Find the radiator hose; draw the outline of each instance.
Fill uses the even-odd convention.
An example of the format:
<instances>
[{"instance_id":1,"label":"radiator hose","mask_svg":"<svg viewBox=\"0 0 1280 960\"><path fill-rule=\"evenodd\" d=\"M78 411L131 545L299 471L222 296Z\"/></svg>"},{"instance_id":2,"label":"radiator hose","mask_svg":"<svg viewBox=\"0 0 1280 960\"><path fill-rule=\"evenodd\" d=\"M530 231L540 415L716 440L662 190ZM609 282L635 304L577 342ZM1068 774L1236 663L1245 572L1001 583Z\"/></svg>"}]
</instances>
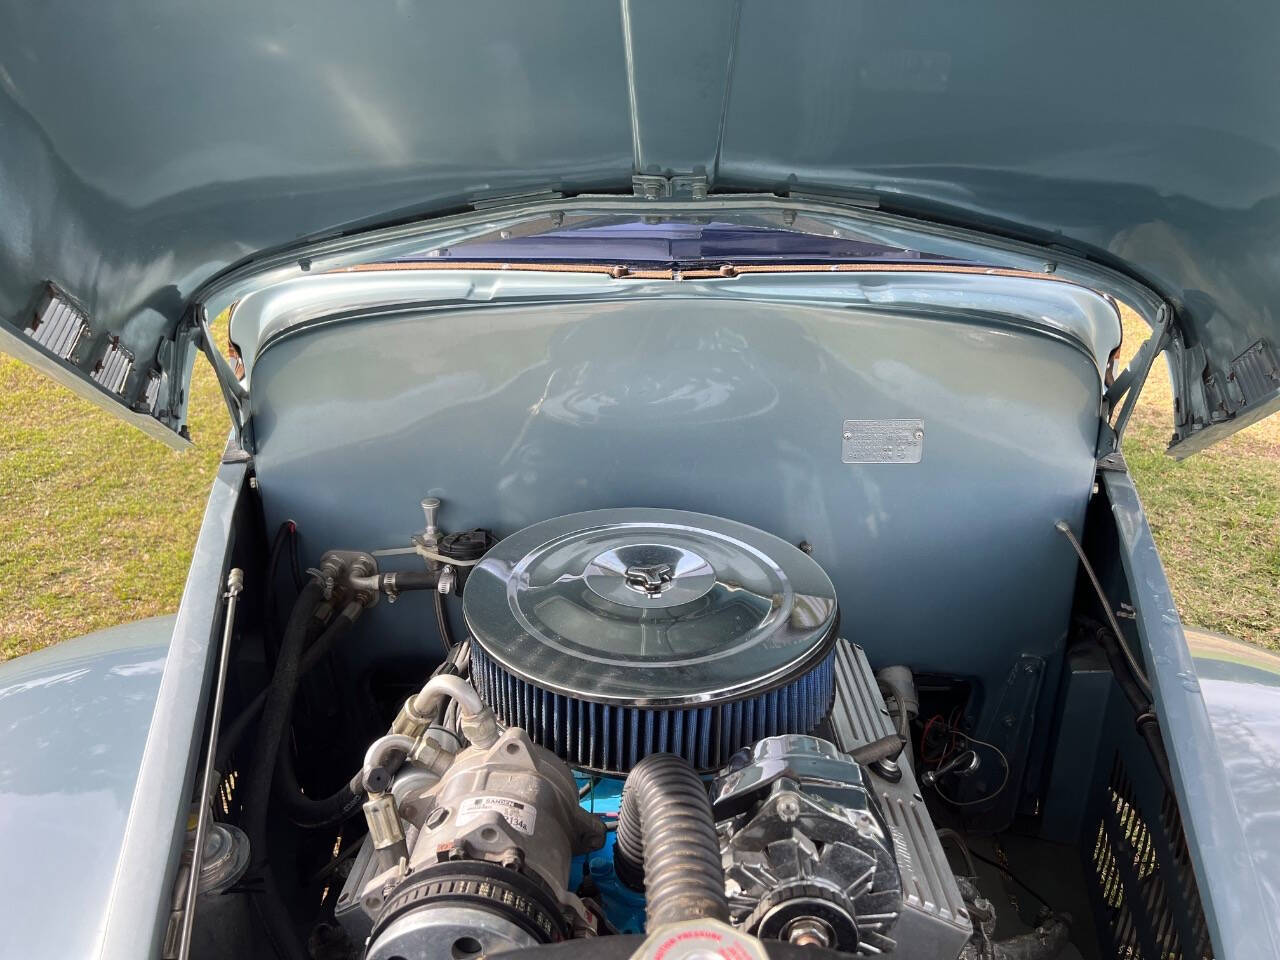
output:
<instances>
[{"instance_id":1,"label":"radiator hose","mask_svg":"<svg viewBox=\"0 0 1280 960\"><path fill-rule=\"evenodd\" d=\"M704 917L728 921L723 870L707 788L685 759L669 754L650 754L634 767L625 780L614 853L616 873L627 885L646 891L646 930L665 924Z\"/></svg>"}]
</instances>

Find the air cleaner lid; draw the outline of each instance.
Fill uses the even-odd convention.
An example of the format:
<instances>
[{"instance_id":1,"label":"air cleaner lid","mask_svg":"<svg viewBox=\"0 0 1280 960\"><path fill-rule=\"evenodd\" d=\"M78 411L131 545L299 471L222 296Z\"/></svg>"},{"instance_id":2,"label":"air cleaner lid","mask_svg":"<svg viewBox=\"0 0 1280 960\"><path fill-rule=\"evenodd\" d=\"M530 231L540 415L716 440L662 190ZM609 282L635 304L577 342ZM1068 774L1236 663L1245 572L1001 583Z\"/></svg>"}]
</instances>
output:
<instances>
[{"instance_id":1,"label":"air cleaner lid","mask_svg":"<svg viewBox=\"0 0 1280 960\"><path fill-rule=\"evenodd\" d=\"M820 660L834 642L838 608L832 583L820 566L796 547L763 531L729 520L681 511L632 508L579 513L538 523L499 542L470 573L464 597L464 613L470 631L487 654L512 673L544 689L590 701L631 705L674 706L733 699L786 683Z\"/></svg>"}]
</instances>

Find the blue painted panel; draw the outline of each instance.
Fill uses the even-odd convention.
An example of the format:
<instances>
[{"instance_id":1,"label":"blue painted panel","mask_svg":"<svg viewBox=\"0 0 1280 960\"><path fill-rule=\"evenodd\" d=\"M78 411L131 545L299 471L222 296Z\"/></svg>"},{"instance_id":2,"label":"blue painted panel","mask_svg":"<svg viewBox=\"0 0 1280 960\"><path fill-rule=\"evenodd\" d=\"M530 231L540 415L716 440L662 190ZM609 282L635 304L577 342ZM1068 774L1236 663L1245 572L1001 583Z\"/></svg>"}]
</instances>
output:
<instances>
[{"instance_id":1,"label":"blue painted panel","mask_svg":"<svg viewBox=\"0 0 1280 960\"><path fill-rule=\"evenodd\" d=\"M15 957L95 957L111 903L124 835L175 618L167 616L104 630L0 665L0 864L0 901L3 905L3 955Z\"/></svg>"},{"instance_id":2,"label":"blue painted panel","mask_svg":"<svg viewBox=\"0 0 1280 960\"><path fill-rule=\"evenodd\" d=\"M570 303L422 312L341 323L279 339L258 355L252 372L259 475L269 527L289 516L298 521L306 563L331 547L377 548L403 544L422 521L417 501L427 493L443 497L446 528L485 526L506 534L546 517L609 506L662 506L713 513L758 526L794 542L808 540L835 583L842 605L842 633L865 646L873 662L906 662L919 669L955 672L959 663L982 682L999 683L1018 655L1058 652L1066 632L1075 567L1052 523L1062 517L1079 529L1092 484L1100 384L1092 357L1068 341L969 314L927 313L903 303L883 307L670 298L630 302ZM345 651L355 668L394 651L436 649L429 600L410 597L372 610ZM842 424L850 418L922 418L926 435L920 464L843 464Z\"/></svg>"},{"instance_id":3,"label":"blue painted panel","mask_svg":"<svg viewBox=\"0 0 1280 960\"><path fill-rule=\"evenodd\" d=\"M1200 687L1223 761L1235 804L1271 917L1280 917L1280 806L1276 803L1280 793L1280 655L1254 647L1237 640L1187 628L1186 633Z\"/></svg>"}]
</instances>

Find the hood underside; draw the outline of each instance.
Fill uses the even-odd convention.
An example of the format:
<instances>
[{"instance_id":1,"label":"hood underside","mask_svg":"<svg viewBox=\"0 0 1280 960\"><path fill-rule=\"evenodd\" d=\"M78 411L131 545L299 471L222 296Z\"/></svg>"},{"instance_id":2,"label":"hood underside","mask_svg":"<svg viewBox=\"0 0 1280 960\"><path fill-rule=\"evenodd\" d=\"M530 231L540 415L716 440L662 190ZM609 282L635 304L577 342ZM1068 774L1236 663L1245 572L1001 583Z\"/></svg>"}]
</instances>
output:
<instances>
[{"instance_id":1,"label":"hood underside","mask_svg":"<svg viewBox=\"0 0 1280 960\"><path fill-rule=\"evenodd\" d=\"M56 373L78 376L86 393L119 407L158 436L184 431L186 381L199 335L192 295L224 270L269 251L353 229L460 211L480 201L542 193L725 194L744 191L845 198L859 206L981 230L1127 273L1170 303L1177 452L1192 452L1280 407L1280 103L1274 96L1279 9L1263 4L1165 4L1156 18L1130 4L985 11L940 0L911 6L836 2L555 2L539 4L184 6L131 0L69 11L55 4L7 6L0 17L0 344Z\"/></svg>"}]
</instances>

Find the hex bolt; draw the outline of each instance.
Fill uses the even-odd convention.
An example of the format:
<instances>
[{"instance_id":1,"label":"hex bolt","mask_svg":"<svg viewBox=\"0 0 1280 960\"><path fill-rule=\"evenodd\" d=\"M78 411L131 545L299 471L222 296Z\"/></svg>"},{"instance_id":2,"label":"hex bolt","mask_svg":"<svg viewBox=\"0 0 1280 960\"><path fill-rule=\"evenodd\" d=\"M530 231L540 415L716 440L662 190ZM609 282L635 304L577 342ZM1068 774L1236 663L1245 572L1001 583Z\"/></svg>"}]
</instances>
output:
<instances>
[{"instance_id":1,"label":"hex bolt","mask_svg":"<svg viewBox=\"0 0 1280 960\"><path fill-rule=\"evenodd\" d=\"M798 819L800 811L799 801L794 794L786 793L779 796L776 807L776 811L778 815L783 822L790 823Z\"/></svg>"},{"instance_id":2,"label":"hex bolt","mask_svg":"<svg viewBox=\"0 0 1280 960\"><path fill-rule=\"evenodd\" d=\"M800 917L790 923L786 929L786 938L790 943L800 946L814 946L822 948L828 948L832 945L834 933L829 925L819 918L815 917Z\"/></svg>"}]
</instances>

